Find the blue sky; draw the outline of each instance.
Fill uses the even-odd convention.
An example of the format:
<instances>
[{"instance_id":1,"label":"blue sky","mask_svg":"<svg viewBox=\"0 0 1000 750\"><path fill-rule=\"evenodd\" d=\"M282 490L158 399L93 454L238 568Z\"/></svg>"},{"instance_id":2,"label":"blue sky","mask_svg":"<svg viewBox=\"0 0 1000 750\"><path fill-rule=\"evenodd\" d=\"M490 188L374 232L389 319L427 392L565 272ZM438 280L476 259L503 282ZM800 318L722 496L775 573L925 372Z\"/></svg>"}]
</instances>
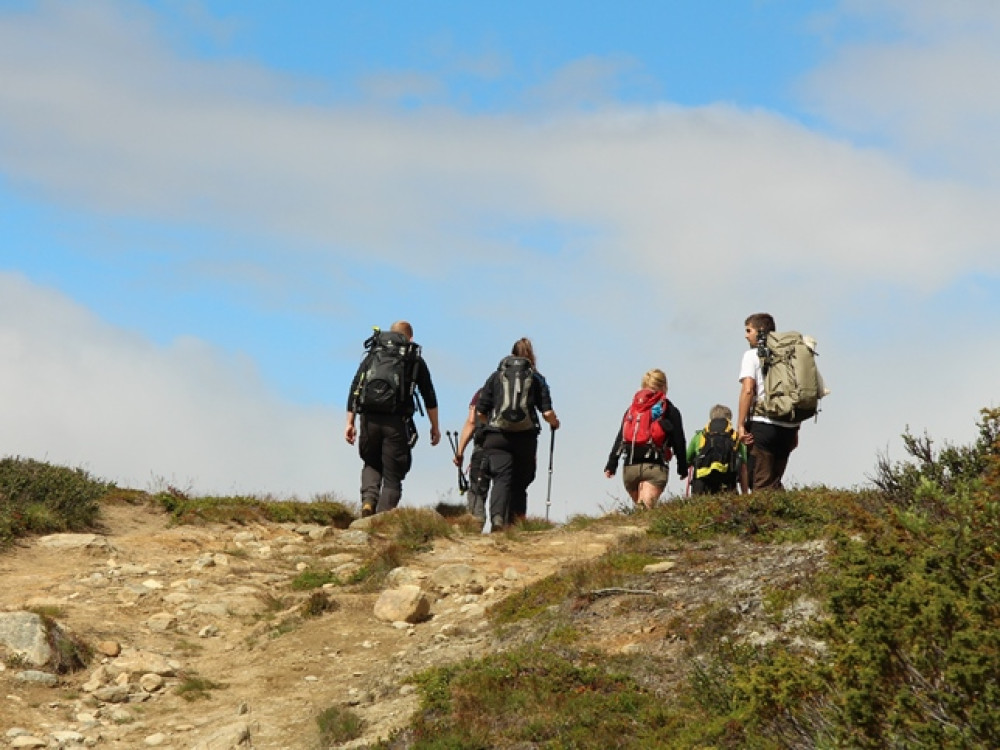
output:
<instances>
[{"instance_id":1,"label":"blue sky","mask_svg":"<svg viewBox=\"0 0 1000 750\"><path fill-rule=\"evenodd\" d=\"M956 443L972 439L978 408L995 404L1000 218L998 211L1000 97L993 82L1000 59L1000 10L983 1L875 0L591 3L459 3L65 2L0 2L0 452L78 465L132 487L174 484L202 492L336 493L355 500L360 462L342 439L345 392L371 326L410 319L435 377L444 429L460 429L468 399L516 338L532 337L564 427L557 439L552 511L558 517L610 507L624 492L600 473L621 413L646 368L662 367L690 435L717 401L735 406L743 317L760 309L820 340L821 367L833 392L818 422L806 425L788 474L795 484L862 485L878 450L902 458L898 436L905 427ZM425 429L404 494L411 506L456 498L447 445L430 448ZM541 475L529 499L529 511L543 513L546 485Z\"/></svg>"}]
</instances>

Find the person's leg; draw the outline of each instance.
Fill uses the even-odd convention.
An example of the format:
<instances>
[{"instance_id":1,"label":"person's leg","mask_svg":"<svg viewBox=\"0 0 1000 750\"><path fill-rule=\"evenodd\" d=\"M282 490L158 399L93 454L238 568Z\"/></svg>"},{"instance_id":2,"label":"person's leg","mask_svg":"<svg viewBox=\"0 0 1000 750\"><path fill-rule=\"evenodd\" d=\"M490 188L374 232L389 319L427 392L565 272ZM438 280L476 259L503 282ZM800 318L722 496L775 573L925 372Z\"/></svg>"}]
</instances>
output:
<instances>
[{"instance_id":1,"label":"person's leg","mask_svg":"<svg viewBox=\"0 0 1000 750\"><path fill-rule=\"evenodd\" d=\"M791 450L796 446L797 430L793 428L786 428L762 422L752 421L750 426L754 441L751 447L752 490L778 489L783 489L782 480Z\"/></svg>"},{"instance_id":2,"label":"person's leg","mask_svg":"<svg viewBox=\"0 0 1000 750\"><path fill-rule=\"evenodd\" d=\"M510 504L510 522L523 521L527 513L527 488L534 481L537 471L537 435L532 431L518 434L509 438L512 449L512 459L513 463L512 472Z\"/></svg>"},{"instance_id":3,"label":"person's leg","mask_svg":"<svg viewBox=\"0 0 1000 750\"><path fill-rule=\"evenodd\" d=\"M667 474L666 467L658 464L642 464L638 492L638 501L649 510L655 507L667 484Z\"/></svg>"},{"instance_id":4,"label":"person's leg","mask_svg":"<svg viewBox=\"0 0 1000 750\"><path fill-rule=\"evenodd\" d=\"M369 420L366 416L362 415L360 422L360 427L358 441L359 454L363 461L360 492L362 509L362 517L372 515L375 511L379 498L382 482L382 458L381 431L378 423Z\"/></svg>"},{"instance_id":5,"label":"person's leg","mask_svg":"<svg viewBox=\"0 0 1000 750\"><path fill-rule=\"evenodd\" d=\"M755 444L751 447L752 461L752 476L751 485L754 492L762 491L770 489L781 489L780 482L780 475L776 473L776 464L774 455Z\"/></svg>"},{"instance_id":6,"label":"person's leg","mask_svg":"<svg viewBox=\"0 0 1000 750\"><path fill-rule=\"evenodd\" d=\"M469 513L485 524L486 518L486 503L490 486L490 478L488 470L488 461L485 452L477 445L473 451L470 461L469 476L469 487L467 491L467 506Z\"/></svg>"},{"instance_id":7,"label":"person's leg","mask_svg":"<svg viewBox=\"0 0 1000 750\"><path fill-rule=\"evenodd\" d=\"M384 419L382 426L383 437L382 444L382 486L377 505L376 512L380 513L396 508L400 501L402 493L402 482L411 467L412 455L407 438L404 420L398 416Z\"/></svg>"},{"instance_id":8,"label":"person's leg","mask_svg":"<svg viewBox=\"0 0 1000 750\"><path fill-rule=\"evenodd\" d=\"M635 505L640 504L639 495L639 489L641 473L641 464L633 464L624 466L622 471L623 485Z\"/></svg>"},{"instance_id":9,"label":"person's leg","mask_svg":"<svg viewBox=\"0 0 1000 750\"><path fill-rule=\"evenodd\" d=\"M491 521L492 531L502 530L509 522L511 485L513 469L513 459L509 446L501 433L491 433L485 437L483 448L488 461L488 471L492 481L492 485L489 497L489 514Z\"/></svg>"}]
</instances>

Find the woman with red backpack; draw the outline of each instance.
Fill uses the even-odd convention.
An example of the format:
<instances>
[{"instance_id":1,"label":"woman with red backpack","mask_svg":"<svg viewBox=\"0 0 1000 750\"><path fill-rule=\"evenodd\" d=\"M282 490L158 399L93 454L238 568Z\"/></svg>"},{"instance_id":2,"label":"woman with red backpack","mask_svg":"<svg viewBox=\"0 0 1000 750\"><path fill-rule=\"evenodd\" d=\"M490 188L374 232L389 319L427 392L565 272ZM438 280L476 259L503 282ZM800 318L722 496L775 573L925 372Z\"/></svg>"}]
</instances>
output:
<instances>
[{"instance_id":1,"label":"woman with red backpack","mask_svg":"<svg viewBox=\"0 0 1000 750\"><path fill-rule=\"evenodd\" d=\"M635 503L644 508L654 508L667 485L669 461L673 455L677 457L677 471L680 478L685 479L688 473L685 436L680 412L667 398L667 377L661 369L651 369L643 376L640 390L634 395L632 403L626 411L605 468L605 476L610 478L615 475L620 460L624 458L623 482L626 490Z\"/></svg>"}]
</instances>

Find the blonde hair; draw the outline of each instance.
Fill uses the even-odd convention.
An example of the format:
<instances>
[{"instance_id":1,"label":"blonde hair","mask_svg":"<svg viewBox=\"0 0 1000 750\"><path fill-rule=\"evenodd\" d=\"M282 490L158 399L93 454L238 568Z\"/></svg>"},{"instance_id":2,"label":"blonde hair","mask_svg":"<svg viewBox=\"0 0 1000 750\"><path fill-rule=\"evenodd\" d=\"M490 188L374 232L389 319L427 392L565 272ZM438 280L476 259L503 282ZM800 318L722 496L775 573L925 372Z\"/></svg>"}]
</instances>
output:
<instances>
[{"instance_id":1,"label":"blonde hair","mask_svg":"<svg viewBox=\"0 0 1000 750\"><path fill-rule=\"evenodd\" d=\"M655 368L647 371L643 376L641 384L641 388L646 388L657 391L667 392L668 384L666 374L660 369Z\"/></svg>"}]
</instances>

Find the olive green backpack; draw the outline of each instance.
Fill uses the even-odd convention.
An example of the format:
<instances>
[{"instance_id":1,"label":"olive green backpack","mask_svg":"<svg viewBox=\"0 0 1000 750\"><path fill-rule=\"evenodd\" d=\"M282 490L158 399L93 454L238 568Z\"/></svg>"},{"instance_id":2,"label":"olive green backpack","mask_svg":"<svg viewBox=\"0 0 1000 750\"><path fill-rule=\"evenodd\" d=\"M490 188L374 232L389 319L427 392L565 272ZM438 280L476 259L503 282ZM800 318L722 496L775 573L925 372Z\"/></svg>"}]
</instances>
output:
<instances>
[{"instance_id":1,"label":"olive green backpack","mask_svg":"<svg viewBox=\"0 0 1000 750\"><path fill-rule=\"evenodd\" d=\"M828 393L816 364L816 340L794 331L780 333L770 332L758 350L764 381L764 396L755 404L754 413L777 421L799 423L816 415L820 409L820 400Z\"/></svg>"}]
</instances>

